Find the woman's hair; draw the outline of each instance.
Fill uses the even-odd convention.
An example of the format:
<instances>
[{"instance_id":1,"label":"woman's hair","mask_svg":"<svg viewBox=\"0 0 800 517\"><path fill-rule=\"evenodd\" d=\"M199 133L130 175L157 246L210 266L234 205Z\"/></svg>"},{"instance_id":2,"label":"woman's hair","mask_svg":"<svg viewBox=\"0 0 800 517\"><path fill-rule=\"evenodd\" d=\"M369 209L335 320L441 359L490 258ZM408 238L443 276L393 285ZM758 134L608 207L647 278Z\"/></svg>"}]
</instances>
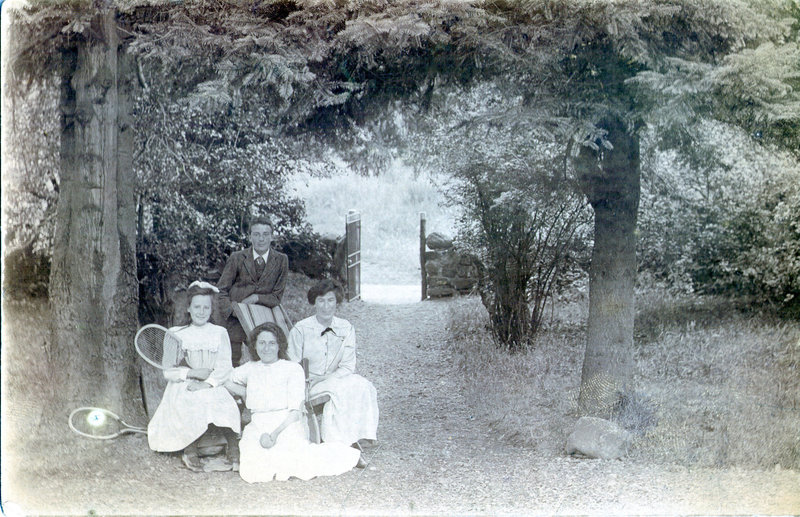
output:
<instances>
[{"instance_id":1,"label":"woman's hair","mask_svg":"<svg viewBox=\"0 0 800 517\"><path fill-rule=\"evenodd\" d=\"M176 318L176 325L180 326L183 325L187 325L191 323L191 317L188 312L188 308L191 306L192 300L195 296L202 295L207 295L211 297L212 309L212 315L215 311L217 302L217 293L209 287L202 287L195 285L191 285L186 292L186 306L184 310L180 311Z\"/></svg>"},{"instance_id":2,"label":"woman's hair","mask_svg":"<svg viewBox=\"0 0 800 517\"><path fill-rule=\"evenodd\" d=\"M259 335L265 331L274 335L278 344L279 349L278 354L278 358L288 360L289 358L287 353L288 349L288 342L285 334L281 327L273 322L266 322L256 327L248 337L247 344L249 350L252 358L259 360L261 359L256 350L256 343Z\"/></svg>"},{"instance_id":3,"label":"woman's hair","mask_svg":"<svg viewBox=\"0 0 800 517\"><path fill-rule=\"evenodd\" d=\"M342 286L336 281L332 279L322 279L312 286L307 293L307 297L309 304L314 305L317 298L330 292L334 292L336 298L337 304L342 302L344 295Z\"/></svg>"}]
</instances>

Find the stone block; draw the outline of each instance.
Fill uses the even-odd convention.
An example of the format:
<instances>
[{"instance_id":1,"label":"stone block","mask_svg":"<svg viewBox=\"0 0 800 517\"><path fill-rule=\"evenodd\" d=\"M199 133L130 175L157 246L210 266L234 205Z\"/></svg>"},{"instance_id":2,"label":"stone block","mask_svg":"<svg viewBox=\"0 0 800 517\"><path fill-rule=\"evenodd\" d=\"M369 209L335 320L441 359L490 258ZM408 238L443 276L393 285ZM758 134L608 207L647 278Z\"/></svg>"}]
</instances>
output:
<instances>
[{"instance_id":1,"label":"stone block","mask_svg":"<svg viewBox=\"0 0 800 517\"><path fill-rule=\"evenodd\" d=\"M477 268L471 265L466 265L460 264L457 268L457 276L467 278L477 278L478 276Z\"/></svg>"},{"instance_id":2,"label":"stone block","mask_svg":"<svg viewBox=\"0 0 800 517\"><path fill-rule=\"evenodd\" d=\"M439 273L439 266L437 261L430 261L425 263L425 270L428 275L438 275Z\"/></svg>"},{"instance_id":3,"label":"stone block","mask_svg":"<svg viewBox=\"0 0 800 517\"><path fill-rule=\"evenodd\" d=\"M441 275L446 277L451 278L458 276L458 271L456 266L451 262L443 262L441 266Z\"/></svg>"},{"instance_id":4,"label":"stone block","mask_svg":"<svg viewBox=\"0 0 800 517\"><path fill-rule=\"evenodd\" d=\"M449 280L445 277L439 276L428 276L428 288L435 287L441 287L450 286Z\"/></svg>"},{"instance_id":5,"label":"stone block","mask_svg":"<svg viewBox=\"0 0 800 517\"><path fill-rule=\"evenodd\" d=\"M631 434L612 421L594 417L581 417L576 424L574 430L567 439L566 450L568 454L581 454L591 458L608 459L617 459L626 455L630 446Z\"/></svg>"},{"instance_id":6,"label":"stone block","mask_svg":"<svg viewBox=\"0 0 800 517\"><path fill-rule=\"evenodd\" d=\"M474 278L465 278L459 277L457 278L453 278L450 280L450 284L459 291L468 291L472 290L475 286L478 281Z\"/></svg>"},{"instance_id":7,"label":"stone block","mask_svg":"<svg viewBox=\"0 0 800 517\"><path fill-rule=\"evenodd\" d=\"M429 297L444 297L453 296L458 293L456 291L453 287L447 286L441 286L437 287L428 287L427 293Z\"/></svg>"},{"instance_id":8,"label":"stone block","mask_svg":"<svg viewBox=\"0 0 800 517\"><path fill-rule=\"evenodd\" d=\"M433 232L426 237L426 244L429 249L434 250L446 250L452 248L453 244L452 239L438 232Z\"/></svg>"}]
</instances>

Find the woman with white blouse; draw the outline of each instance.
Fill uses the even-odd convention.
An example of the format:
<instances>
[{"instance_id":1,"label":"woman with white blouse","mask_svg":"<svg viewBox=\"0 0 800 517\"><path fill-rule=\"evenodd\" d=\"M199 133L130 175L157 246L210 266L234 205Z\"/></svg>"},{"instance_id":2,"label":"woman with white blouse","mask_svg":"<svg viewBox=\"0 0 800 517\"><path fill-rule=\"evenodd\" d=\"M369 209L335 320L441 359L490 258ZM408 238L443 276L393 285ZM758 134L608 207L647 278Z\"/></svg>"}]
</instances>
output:
<instances>
[{"instance_id":1,"label":"woman with white blouse","mask_svg":"<svg viewBox=\"0 0 800 517\"><path fill-rule=\"evenodd\" d=\"M376 440L379 412L377 402L377 392L371 382L356 373L356 341L354 326L346 320L335 316L336 308L343 298L342 287L333 280L325 279L311 287L307 294L308 302L313 305L316 314L300 321L290 330L288 354L290 360L299 362L305 357L309 362L310 395L328 394L331 400L324 405L321 430L323 442L337 442L350 445L362 440Z\"/></svg>"},{"instance_id":2,"label":"woman with white blouse","mask_svg":"<svg viewBox=\"0 0 800 517\"><path fill-rule=\"evenodd\" d=\"M255 328L248 340L251 357L258 359L235 368L230 382L225 385L231 393L242 397L251 413L251 421L244 429L239 446L241 454L240 475L247 482L267 482L273 480L286 480L292 477L307 480L317 476L337 475L348 471L358 464L361 452L346 445L333 443L313 444L309 441L302 412L305 396L305 378L303 370L299 364L286 360L287 340L281 328L274 323L265 323Z\"/></svg>"}]
</instances>

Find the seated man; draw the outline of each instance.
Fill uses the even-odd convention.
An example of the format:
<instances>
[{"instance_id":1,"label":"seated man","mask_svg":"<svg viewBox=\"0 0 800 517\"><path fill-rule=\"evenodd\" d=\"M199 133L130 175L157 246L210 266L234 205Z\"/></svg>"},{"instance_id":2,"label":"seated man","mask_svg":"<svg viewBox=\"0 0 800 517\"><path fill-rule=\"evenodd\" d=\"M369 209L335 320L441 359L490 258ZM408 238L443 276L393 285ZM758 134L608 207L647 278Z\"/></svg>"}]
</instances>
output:
<instances>
[{"instance_id":1,"label":"seated man","mask_svg":"<svg viewBox=\"0 0 800 517\"><path fill-rule=\"evenodd\" d=\"M217 285L220 291L220 310L230 337L232 352L232 360L234 367L250 359L243 344L247 342L247 334L234 313L232 302L240 302L246 304L255 304L272 309L279 306L285 287L288 270L288 256L270 248L273 231L271 220L264 217L257 217L250 221L250 237L251 247L234 253L229 257Z\"/></svg>"}]
</instances>

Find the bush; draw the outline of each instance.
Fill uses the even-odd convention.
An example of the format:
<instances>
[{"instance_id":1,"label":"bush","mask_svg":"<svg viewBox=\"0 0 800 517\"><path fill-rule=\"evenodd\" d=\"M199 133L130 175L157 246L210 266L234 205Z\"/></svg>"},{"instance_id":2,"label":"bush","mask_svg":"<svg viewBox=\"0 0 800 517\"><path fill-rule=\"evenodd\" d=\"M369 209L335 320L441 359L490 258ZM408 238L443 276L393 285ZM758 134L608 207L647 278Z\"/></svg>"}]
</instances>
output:
<instances>
[{"instance_id":1,"label":"bush","mask_svg":"<svg viewBox=\"0 0 800 517\"><path fill-rule=\"evenodd\" d=\"M15 298L30 297L38 298L47 296L50 270L50 258L46 254L34 252L31 245L13 250L4 257L3 286L4 294Z\"/></svg>"},{"instance_id":2,"label":"bush","mask_svg":"<svg viewBox=\"0 0 800 517\"><path fill-rule=\"evenodd\" d=\"M773 304L800 316L800 219L800 166L790 155L760 148L745 135L721 125L706 123L701 126L697 153L704 156L690 161L669 153L661 153L654 158L650 181L643 184L639 226L639 268L683 290L748 298L754 304Z\"/></svg>"},{"instance_id":3,"label":"bush","mask_svg":"<svg viewBox=\"0 0 800 517\"><path fill-rule=\"evenodd\" d=\"M459 225L459 245L478 257L483 265L479 287L482 301L489 313L493 334L499 343L512 349L525 348L542 325L545 306L568 271L584 242L582 231L587 228L589 210L580 196L574 193L566 183L543 169L495 167L481 161L475 161L458 170L449 195L464 210Z\"/></svg>"},{"instance_id":4,"label":"bush","mask_svg":"<svg viewBox=\"0 0 800 517\"><path fill-rule=\"evenodd\" d=\"M8 104L8 117L3 122L5 131L3 181L2 189L5 231L3 246L4 252L4 288L9 295L46 296L48 291L51 251L59 184L59 118L52 115L58 110L59 91L54 77L40 85L35 85Z\"/></svg>"}]
</instances>

